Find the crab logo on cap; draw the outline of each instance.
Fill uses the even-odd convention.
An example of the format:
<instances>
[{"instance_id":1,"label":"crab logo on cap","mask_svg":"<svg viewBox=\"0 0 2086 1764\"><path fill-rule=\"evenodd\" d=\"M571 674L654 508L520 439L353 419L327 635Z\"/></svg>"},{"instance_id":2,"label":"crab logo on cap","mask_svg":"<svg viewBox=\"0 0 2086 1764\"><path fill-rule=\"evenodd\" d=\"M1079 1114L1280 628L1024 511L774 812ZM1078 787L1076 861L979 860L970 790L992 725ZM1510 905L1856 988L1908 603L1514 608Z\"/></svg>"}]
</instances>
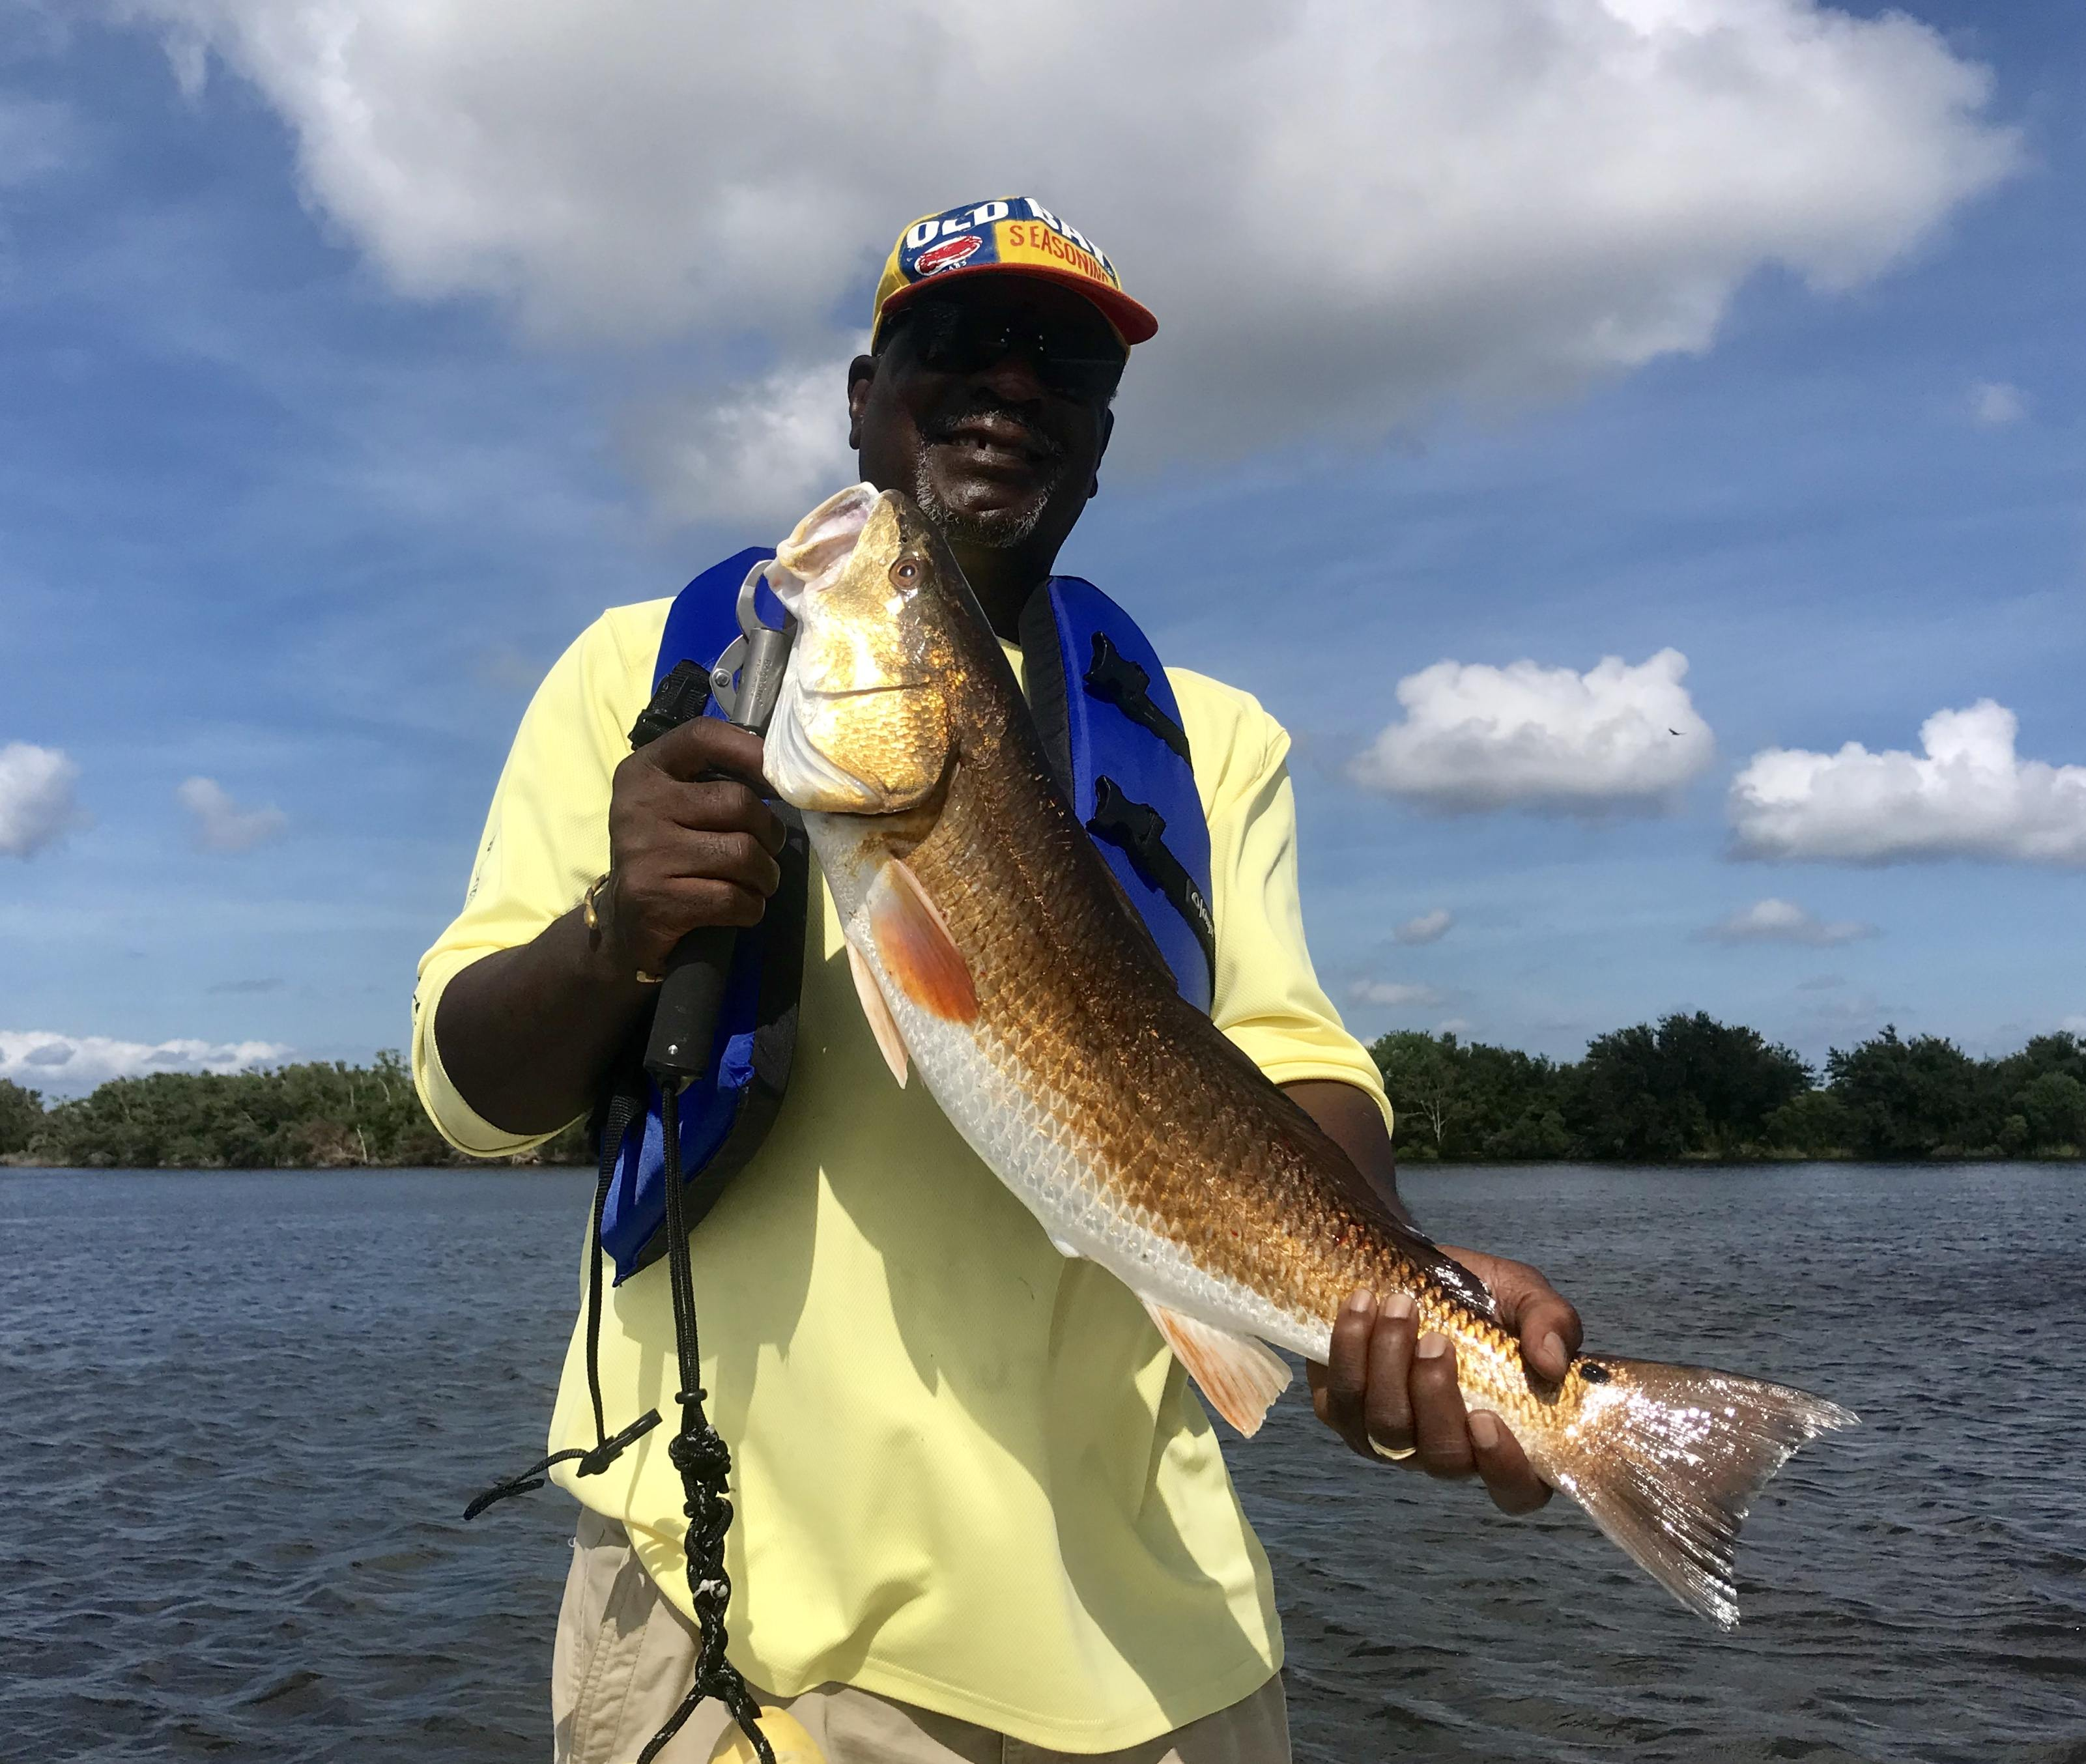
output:
<instances>
[{"instance_id":1,"label":"crab logo on cap","mask_svg":"<svg viewBox=\"0 0 2086 1764\"><path fill-rule=\"evenodd\" d=\"M914 263L916 274L928 275L958 266L978 253L984 242L979 235L973 233L938 243L918 256Z\"/></svg>"}]
</instances>

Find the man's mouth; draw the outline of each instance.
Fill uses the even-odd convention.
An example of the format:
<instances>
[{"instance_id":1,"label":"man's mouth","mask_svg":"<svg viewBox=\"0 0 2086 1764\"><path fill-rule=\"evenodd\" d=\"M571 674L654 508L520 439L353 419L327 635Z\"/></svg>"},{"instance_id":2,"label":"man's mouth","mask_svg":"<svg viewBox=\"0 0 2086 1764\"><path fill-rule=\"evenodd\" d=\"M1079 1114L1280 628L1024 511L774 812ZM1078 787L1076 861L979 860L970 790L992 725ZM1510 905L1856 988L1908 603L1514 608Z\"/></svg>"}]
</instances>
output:
<instances>
[{"instance_id":1,"label":"man's mouth","mask_svg":"<svg viewBox=\"0 0 2086 1764\"><path fill-rule=\"evenodd\" d=\"M933 444L951 447L981 465L1030 469L1054 461L1061 451L1028 424L1001 413L976 413L936 427L931 439Z\"/></svg>"}]
</instances>

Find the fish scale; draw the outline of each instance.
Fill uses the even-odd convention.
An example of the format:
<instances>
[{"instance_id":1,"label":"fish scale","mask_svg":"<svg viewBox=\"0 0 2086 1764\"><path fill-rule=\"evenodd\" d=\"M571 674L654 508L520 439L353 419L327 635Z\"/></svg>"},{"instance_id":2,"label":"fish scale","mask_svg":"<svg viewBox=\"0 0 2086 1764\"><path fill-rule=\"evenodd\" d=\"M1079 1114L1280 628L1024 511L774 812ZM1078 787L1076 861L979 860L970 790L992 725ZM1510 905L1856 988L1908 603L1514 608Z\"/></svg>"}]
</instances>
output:
<instances>
[{"instance_id":1,"label":"fish scale","mask_svg":"<svg viewBox=\"0 0 2086 1764\"><path fill-rule=\"evenodd\" d=\"M1404 1222L1326 1134L1176 989L1172 975L1066 804L1006 659L943 542L904 497L859 485L815 509L781 549L773 584L801 627L768 742L767 774L802 812L862 973L862 1002L896 1074L917 1071L960 1134L1066 1254L1089 1257L1133 1289L1215 1407L1249 1434L1288 1377L1267 1343L1322 1362L1341 1305L1356 1287L1412 1297L1420 1326L1449 1336L1466 1404L1499 1414L1545 1481L1577 1498L1604 1532L1688 1607L1727 1627L1738 1619L1732 1563L1739 1524L1753 1494L1802 1443L1855 1418L1809 1393L1709 1369L1582 1355L1556 1384L1535 1377L1475 1278Z\"/></svg>"}]
</instances>

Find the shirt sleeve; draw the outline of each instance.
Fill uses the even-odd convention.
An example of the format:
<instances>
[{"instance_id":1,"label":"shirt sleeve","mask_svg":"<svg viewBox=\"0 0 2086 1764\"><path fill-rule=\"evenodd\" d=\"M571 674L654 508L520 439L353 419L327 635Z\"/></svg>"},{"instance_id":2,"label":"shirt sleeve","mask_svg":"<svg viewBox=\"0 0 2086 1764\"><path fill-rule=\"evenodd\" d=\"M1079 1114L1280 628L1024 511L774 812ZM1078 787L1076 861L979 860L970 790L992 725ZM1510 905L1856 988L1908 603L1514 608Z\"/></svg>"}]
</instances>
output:
<instances>
[{"instance_id":1,"label":"shirt sleeve","mask_svg":"<svg viewBox=\"0 0 2086 1764\"><path fill-rule=\"evenodd\" d=\"M553 1134L515 1134L488 1123L463 1099L447 1075L433 1030L442 991L459 971L487 954L526 943L578 903L587 886L608 866L607 810L615 767L628 752L627 725L643 703L666 601L607 613L580 635L549 671L526 711L495 791L461 911L421 959L413 1003L412 1065L416 1089L431 1119L448 1141L466 1154L492 1158L526 1150Z\"/></svg>"},{"instance_id":2,"label":"shirt sleeve","mask_svg":"<svg viewBox=\"0 0 2086 1764\"><path fill-rule=\"evenodd\" d=\"M1317 978L1305 939L1298 883L1296 816L1286 730L1249 695L1184 670L1169 670L1188 731L1210 834L1216 958L1212 1015L1216 1024L1278 1085L1316 1079L1348 1083L1369 1095L1390 1125L1393 1114L1373 1057L1345 1027Z\"/></svg>"}]
</instances>

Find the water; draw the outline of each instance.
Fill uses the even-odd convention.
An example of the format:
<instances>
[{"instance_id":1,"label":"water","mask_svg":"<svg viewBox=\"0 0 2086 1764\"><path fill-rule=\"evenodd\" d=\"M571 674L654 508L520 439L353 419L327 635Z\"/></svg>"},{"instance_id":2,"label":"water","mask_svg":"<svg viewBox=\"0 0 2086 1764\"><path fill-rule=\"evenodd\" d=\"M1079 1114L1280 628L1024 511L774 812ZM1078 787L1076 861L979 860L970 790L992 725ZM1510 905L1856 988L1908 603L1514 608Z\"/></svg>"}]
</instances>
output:
<instances>
[{"instance_id":1,"label":"water","mask_svg":"<svg viewBox=\"0 0 2086 1764\"><path fill-rule=\"evenodd\" d=\"M1703 1360L1806 1384L1861 1411L1868 1425L1799 1456L1756 1510L1739 1555L1746 1627L1726 1639L1673 1605L1560 1502L1532 1520L1496 1516L1477 1490L1361 1464L1320 1430L1295 1395L1230 1460L1274 1561L1288 1639L1292 1714L1300 1760L1844 1760L2086 1763L2086 1365L2078 1254L2086 1229L2086 1174L2065 1168L1819 1167L1732 1171L1531 1170L1414 1173L1406 1186L1439 1235L1539 1261L1582 1305L1608 1349ZM465 1527L462 1499L536 1451L569 1317L588 1177L571 1172L127 1175L0 1171L0 1421L17 1493L0 1538L0 1759L47 1761L232 1758L468 1764L547 1757L547 1651L569 1537L569 1509L549 1490Z\"/></svg>"}]
</instances>

